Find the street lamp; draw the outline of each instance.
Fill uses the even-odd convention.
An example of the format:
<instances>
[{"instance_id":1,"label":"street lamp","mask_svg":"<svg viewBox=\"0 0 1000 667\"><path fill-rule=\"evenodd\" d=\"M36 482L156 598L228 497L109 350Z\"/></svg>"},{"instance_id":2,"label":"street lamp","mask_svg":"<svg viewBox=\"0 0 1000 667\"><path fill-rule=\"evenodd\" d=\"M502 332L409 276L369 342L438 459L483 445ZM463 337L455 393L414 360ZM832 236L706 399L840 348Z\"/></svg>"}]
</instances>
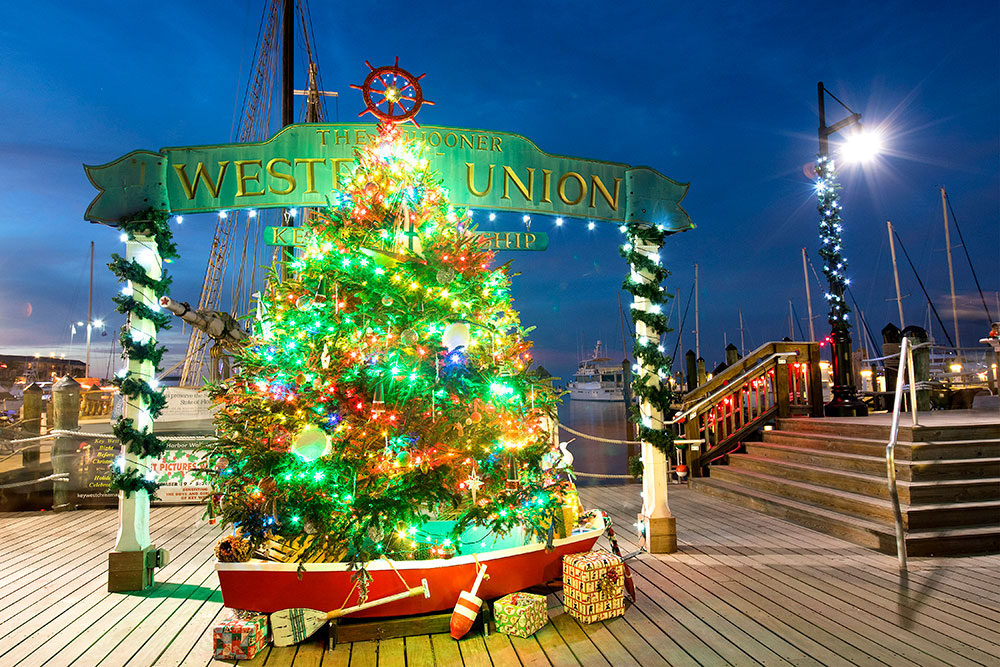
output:
<instances>
[{"instance_id":1,"label":"street lamp","mask_svg":"<svg viewBox=\"0 0 1000 667\"><path fill-rule=\"evenodd\" d=\"M829 149L829 137L850 126L853 130L842 148L843 156L850 159L869 159L881 148L878 136L862 131L861 114L854 112L818 82L819 139L819 153L816 165L817 182L816 187L819 200L821 249L824 273L829 281L829 292L825 295L831 309L828 318L831 325L832 369L833 382L832 399L825 407L826 416L867 416L867 406L858 398L854 383L852 361L852 343L848 318L849 309L845 301L847 263L842 253L840 205L838 192L840 188ZM826 126L825 101L827 94L850 114L846 117L830 126Z\"/></svg>"}]
</instances>

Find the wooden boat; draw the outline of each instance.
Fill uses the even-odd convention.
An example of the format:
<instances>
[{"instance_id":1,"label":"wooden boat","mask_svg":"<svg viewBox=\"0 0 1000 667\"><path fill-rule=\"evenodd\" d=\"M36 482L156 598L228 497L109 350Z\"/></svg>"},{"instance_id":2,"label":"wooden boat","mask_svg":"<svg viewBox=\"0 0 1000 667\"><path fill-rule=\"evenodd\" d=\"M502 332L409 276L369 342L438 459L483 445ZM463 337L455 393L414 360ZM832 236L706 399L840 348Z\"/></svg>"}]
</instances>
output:
<instances>
[{"instance_id":1,"label":"wooden boat","mask_svg":"<svg viewBox=\"0 0 1000 667\"><path fill-rule=\"evenodd\" d=\"M605 521L600 511L590 513L586 524L577 528L567 537L553 540L554 549L546 552L544 542L526 541L524 531L513 531L504 537L494 538L487 529L473 528L462 535L461 542L478 544L476 551L471 550L450 559L438 559L388 562L384 560L369 562L367 569L372 578L368 588L368 599L372 600L396 594L427 580L430 596L411 597L353 614L352 617L383 617L413 615L452 610L462 590L468 589L476 578L479 563L487 565L489 577L480 585L479 598L493 599L561 577L562 556L591 550L605 529ZM300 577L298 564L256 560L242 563L215 563L226 607L269 613L288 608L306 608L327 611L357 604L359 600L348 563L305 563ZM424 526L425 533L444 535L448 534L449 522L433 522Z\"/></svg>"}]
</instances>

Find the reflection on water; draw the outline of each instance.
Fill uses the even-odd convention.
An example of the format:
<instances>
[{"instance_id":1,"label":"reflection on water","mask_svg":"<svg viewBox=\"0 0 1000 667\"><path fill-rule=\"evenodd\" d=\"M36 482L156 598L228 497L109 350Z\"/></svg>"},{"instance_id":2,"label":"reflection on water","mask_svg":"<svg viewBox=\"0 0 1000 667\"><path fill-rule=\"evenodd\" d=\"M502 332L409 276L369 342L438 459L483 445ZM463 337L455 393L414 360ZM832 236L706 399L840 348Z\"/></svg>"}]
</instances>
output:
<instances>
[{"instance_id":1,"label":"reflection on water","mask_svg":"<svg viewBox=\"0 0 1000 667\"><path fill-rule=\"evenodd\" d=\"M626 440L626 413L624 402L575 401L566 398L558 411L560 422L578 431L600 437L617 440ZM568 446L574 457L574 467L578 472L617 475L627 475L628 446L621 444L604 443L584 439L564 431L560 435L560 440L567 441L576 437ZM576 480L579 486L622 484L628 480L600 479L581 476Z\"/></svg>"}]
</instances>

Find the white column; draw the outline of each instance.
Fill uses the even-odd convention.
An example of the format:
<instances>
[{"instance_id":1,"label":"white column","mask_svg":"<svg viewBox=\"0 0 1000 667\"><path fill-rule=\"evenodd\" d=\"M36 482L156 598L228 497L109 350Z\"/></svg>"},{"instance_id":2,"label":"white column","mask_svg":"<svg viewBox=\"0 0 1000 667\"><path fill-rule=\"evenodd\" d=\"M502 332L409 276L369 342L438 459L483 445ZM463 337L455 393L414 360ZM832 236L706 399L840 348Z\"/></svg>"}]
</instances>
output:
<instances>
[{"instance_id":1,"label":"white column","mask_svg":"<svg viewBox=\"0 0 1000 667\"><path fill-rule=\"evenodd\" d=\"M641 453L643 468L643 510L640 519L644 524L648 551L652 553L671 553L676 551L676 524L667 502L667 477L668 465L665 454L648 442L642 440ZM640 417L643 425L649 428L662 429L664 414L647 399L642 399L639 405ZM647 343L658 344L660 332L640 321L635 319L636 340L641 344ZM661 381L656 368L650 365L643 365L641 360L637 359L639 366L639 378L649 385L659 386ZM653 244L642 244L636 239L636 252L657 262L661 247ZM651 303L649 299L634 295L632 309L645 312L660 313L660 307ZM642 284L652 284L652 276L631 266L631 277L634 282Z\"/></svg>"},{"instance_id":2,"label":"white column","mask_svg":"<svg viewBox=\"0 0 1000 667\"><path fill-rule=\"evenodd\" d=\"M119 528L114 551L119 552L140 551L150 546L149 521L150 500L145 490L131 493L127 499L123 492L119 491ZM126 259L138 262L152 279L159 280L162 275L162 263L155 240L151 237L135 235L135 240L126 242ZM135 428L139 431L153 426L145 398L133 399L125 397L124 417L133 419ZM155 341L156 331L153 322L132 314L129 323L131 336L138 342ZM131 282L127 284L132 290L133 299L156 311L160 309L157 296L152 289ZM137 456L127 452L127 443L123 443L121 456L124 463L122 472L137 468L142 476L149 471L150 458ZM152 362L127 359L127 369L131 375L150 383L154 379L155 368Z\"/></svg>"}]
</instances>

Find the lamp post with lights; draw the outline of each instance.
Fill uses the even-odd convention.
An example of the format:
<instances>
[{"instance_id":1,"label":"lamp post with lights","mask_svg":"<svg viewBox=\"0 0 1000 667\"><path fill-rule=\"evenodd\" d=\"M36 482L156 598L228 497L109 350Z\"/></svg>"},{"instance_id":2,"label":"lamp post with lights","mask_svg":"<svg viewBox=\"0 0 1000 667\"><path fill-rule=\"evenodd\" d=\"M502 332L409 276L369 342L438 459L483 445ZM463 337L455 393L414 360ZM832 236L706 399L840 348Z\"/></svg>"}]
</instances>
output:
<instances>
[{"instance_id":1,"label":"lamp post with lights","mask_svg":"<svg viewBox=\"0 0 1000 667\"><path fill-rule=\"evenodd\" d=\"M867 406L858 397L854 383L852 363L852 344L845 293L849 281L846 276L847 263L842 253L839 189L834 162L830 155L829 138L838 131L851 127L855 128L844 145L857 158L874 155L878 147L872 136L862 133L861 114L854 112L818 82L819 140L819 153L816 165L816 187L819 200L821 249L820 254L830 287L826 297L830 307L829 318L832 329L830 336L832 351L832 373L833 377L832 400L824 406L826 416L867 416ZM851 114L830 126L826 126L825 99L827 94Z\"/></svg>"}]
</instances>

